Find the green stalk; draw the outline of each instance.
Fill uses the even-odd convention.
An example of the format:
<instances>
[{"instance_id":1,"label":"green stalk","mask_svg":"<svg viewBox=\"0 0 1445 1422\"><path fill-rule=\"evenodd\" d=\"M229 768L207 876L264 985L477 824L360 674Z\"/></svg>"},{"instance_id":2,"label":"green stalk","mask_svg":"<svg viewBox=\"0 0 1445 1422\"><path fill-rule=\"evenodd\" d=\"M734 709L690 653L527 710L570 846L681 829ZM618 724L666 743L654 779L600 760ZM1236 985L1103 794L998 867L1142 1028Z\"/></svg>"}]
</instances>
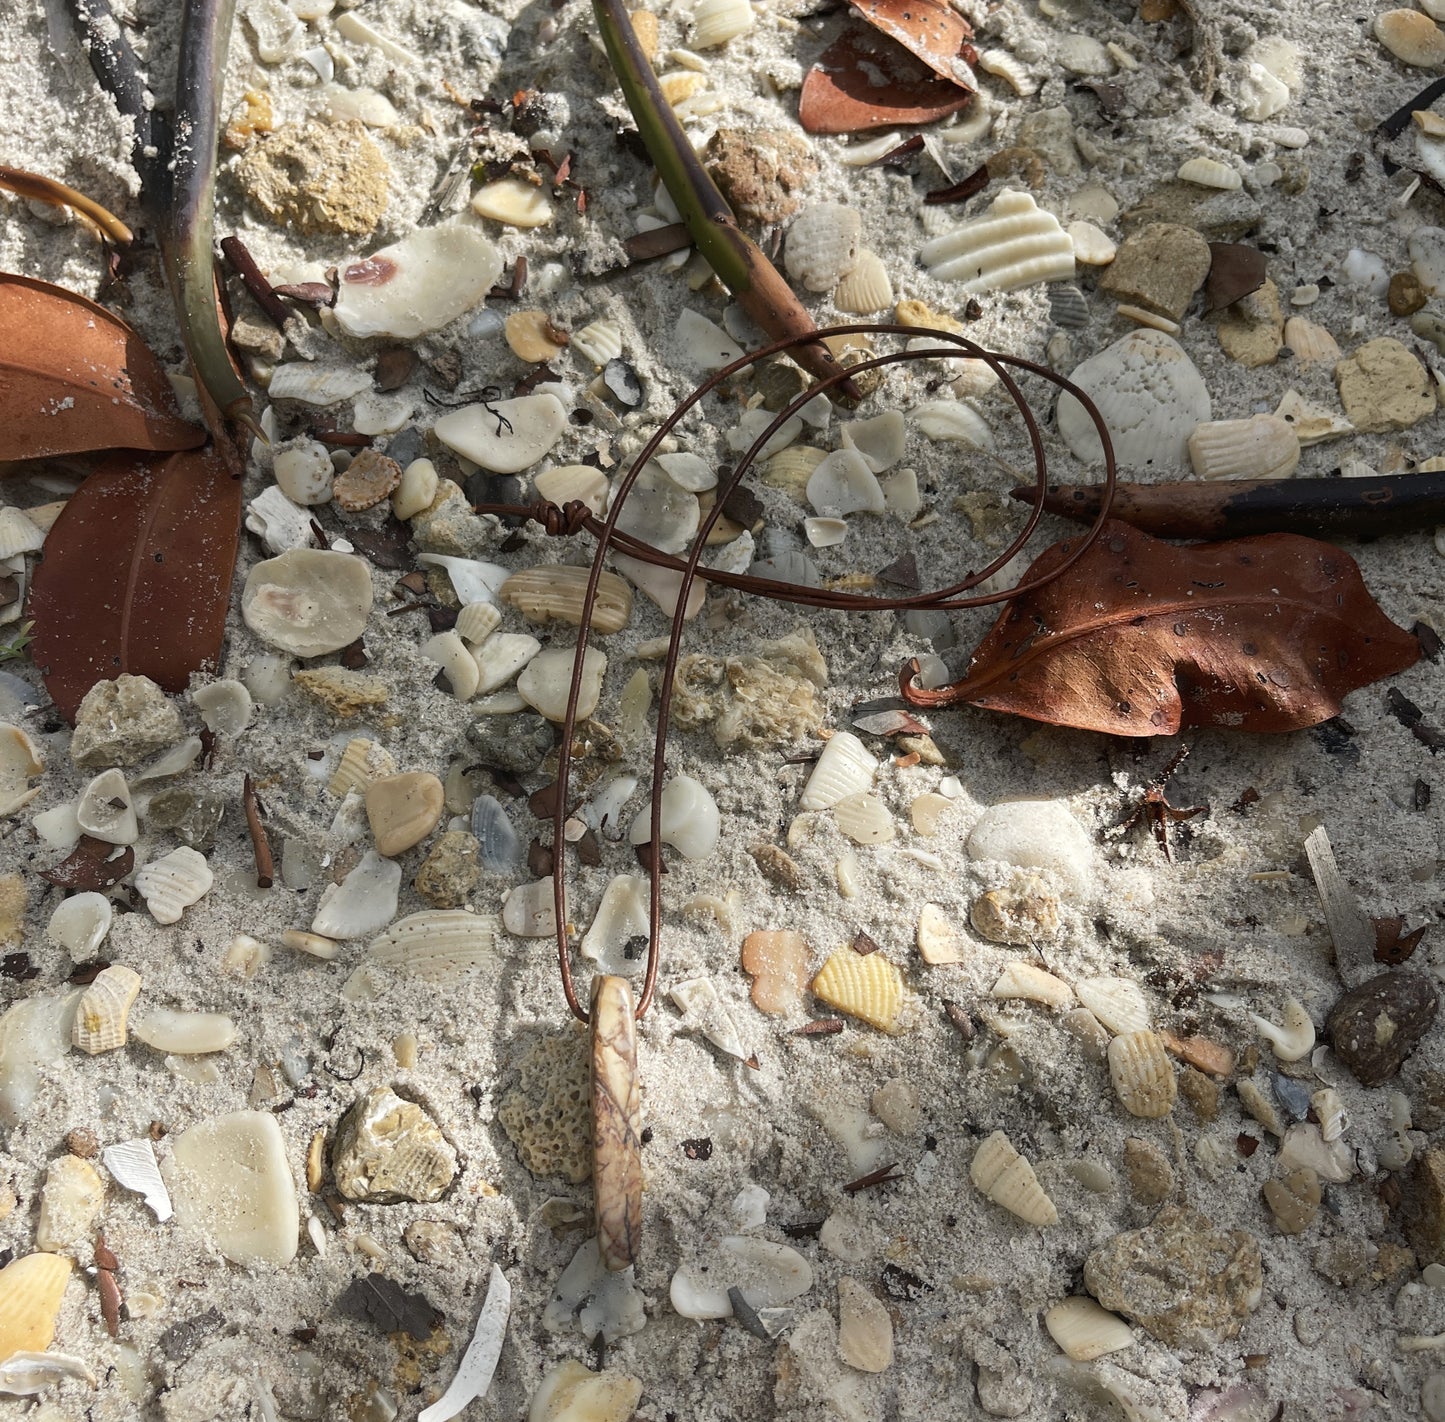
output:
<instances>
[{"instance_id":1,"label":"green stalk","mask_svg":"<svg viewBox=\"0 0 1445 1422\"><path fill-rule=\"evenodd\" d=\"M806 334L817 327L790 287L759 248L738 226L736 218L698 157L661 90L636 35L622 0L594 0L594 9L605 50L652 161L705 261L756 323L773 341ZM796 348L791 354L799 365L820 380L837 373L841 367L821 340ZM850 380L837 387L846 397L857 400L861 394Z\"/></svg>"}]
</instances>

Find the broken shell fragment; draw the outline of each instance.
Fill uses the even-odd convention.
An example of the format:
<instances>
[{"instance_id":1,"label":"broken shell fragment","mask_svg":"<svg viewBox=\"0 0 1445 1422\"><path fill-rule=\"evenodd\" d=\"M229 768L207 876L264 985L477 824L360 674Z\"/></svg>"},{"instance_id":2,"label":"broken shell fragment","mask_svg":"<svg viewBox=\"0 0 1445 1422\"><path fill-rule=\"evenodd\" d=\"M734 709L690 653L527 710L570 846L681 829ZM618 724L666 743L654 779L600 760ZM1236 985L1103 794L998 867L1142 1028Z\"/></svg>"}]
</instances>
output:
<instances>
[{"instance_id":1,"label":"broken shell fragment","mask_svg":"<svg viewBox=\"0 0 1445 1422\"><path fill-rule=\"evenodd\" d=\"M400 891L401 869L392 859L382 857L376 848L367 851L339 884L328 884L322 891L311 925L311 933L326 939L345 940L363 936L383 928L395 914ZM292 943L306 951L312 951L303 945Z\"/></svg>"},{"instance_id":2,"label":"broken shell fragment","mask_svg":"<svg viewBox=\"0 0 1445 1422\"><path fill-rule=\"evenodd\" d=\"M205 856L190 847L180 847L151 862L136 873L134 883L157 923L172 924L180 920L183 910L199 901L212 888L214 877Z\"/></svg>"},{"instance_id":3,"label":"broken shell fragment","mask_svg":"<svg viewBox=\"0 0 1445 1422\"><path fill-rule=\"evenodd\" d=\"M871 789L879 762L867 749L859 738L850 732L838 732L828 740L806 784L800 800L801 807L806 810L818 810L830 808L848 796L866 792Z\"/></svg>"},{"instance_id":4,"label":"broken shell fragment","mask_svg":"<svg viewBox=\"0 0 1445 1422\"><path fill-rule=\"evenodd\" d=\"M1142 1032L1150 1027L1149 1009L1140 989L1131 980L1114 977L1099 977L1082 980L1074 986L1079 1000L1111 1033L1120 1034Z\"/></svg>"},{"instance_id":5,"label":"broken shell fragment","mask_svg":"<svg viewBox=\"0 0 1445 1422\"><path fill-rule=\"evenodd\" d=\"M678 775L668 782L661 795L659 834L663 843L670 845L690 861L705 858L713 852L720 840L721 818L716 802L708 790L692 776ZM651 836L651 806L640 811L634 820L628 837L633 845L647 844Z\"/></svg>"},{"instance_id":6,"label":"broken shell fragment","mask_svg":"<svg viewBox=\"0 0 1445 1422\"><path fill-rule=\"evenodd\" d=\"M570 347L584 359L600 369L621 356L624 349L624 340L622 327L614 321L603 319L590 323L571 334Z\"/></svg>"},{"instance_id":7,"label":"broken shell fragment","mask_svg":"<svg viewBox=\"0 0 1445 1422\"><path fill-rule=\"evenodd\" d=\"M365 792L366 813L376 844L377 853L392 858L419 843L436 827L444 808L444 789L438 777L428 772L410 772L384 777L372 782Z\"/></svg>"},{"instance_id":8,"label":"broken shell fragment","mask_svg":"<svg viewBox=\"0 0 1445 1422\"><path fill-rule=\"evenodd\" d=\"M886 504L882 488L864 456L854 449L845 448L828 455L817 465L808 479L806 487L806 498L819 515L826 517L842 517L855 512L884 513Z\"/></svg>"},{"instance_id":9,"label":"broken shell fragment","mask_svg":"<svg viewBox=\"0 0 1445 1422\"><path fill-rule=\"evenodd\" d=\"M236 736L246 729L254 708L254 702L250 692L242 682L232 679L223 679L198 688L192 694L191 698L208 730L218 735Z\"/></svg>"},{"instance_id":10,"label":"broken shell fragment","mask_svg":"<svg viewBox=\"0 0 1445 1422\"><path fill-rule=\"evenodd\" d=\"M80 829L92 838L116 845L134 844L139 836L139 828L130 790L122 773L117 768L103 772L90 781L82 793L76 809L76 818Z\"/></svg>"},{"instance_id":11,"label":"broken shell fragment","mask_svg":"<svg viewBox=\"0 0 1445 1422\"><path fill-rule=\"evenodd\" d=\"M811 988L813 994L828 1005L888 1032L896 1031L903 1004L903 984L900 970L881 953L861 955L848 948L842 948L831 955L814 979Z\"/></svg>"},{"instance_id":12,"label":"broken shell fragment","mask_svg":"<svg viewBox=\"0 0 1445 1422\"><path fill-rule=\"evenodd\" d=\"M906 445L906 427L902 412L891 410L869 419L846 422L841 425L839 431L844 449L854 450L861 455L874 474L880 474L892 468L904 456Z\"/></svg>"},{"instance_id":13,"label":"broken shell fragment","mask_svg":"<svg viewBox=\"0 0 1445 1422\"><path fill-rule=\"evenodd\" d=\"M741 966L753 979L750 996L760 1011L773 1015L786 1015L799 1004L807 975L808 945L801 935L791 930L765 930L751 933L742 941Z\"/></svg>"},{"instance_id":14,"label":"broken shell fragment","mask_svg":"<svg viewBox=\"0 0 1445 1422\"><path fill-rule=\"evenodd\" d=\"M920 912L916 932L916 940L920 955L926 964L939 965L964 961L963 941L958 931L941 906L925 902Z\"/></svg>"},{"instance_id":15,"label":"broken shell fragment","mask_svg":"<svg viewBox=\"0 0 1445 1422\"><path fill-rule=\"evenodd\" d=\"M458 700L466 701L476 694L480 681L480 672L477 660L456 630L435 634L423 643L418 650L421 656L438 664L452 695ZM489 607L489 604L469 604L476 607Z\"/></svg>"},{"instance_id":16,"label":"broken shell fragment","mask_svg":"<svg viewBox=\"0 0 1445 1422\"><path fill-rule=\"evenodd\" d=\"M33 1253L15 1260L0 1271L0 1363L22 1352L43 1352L52 1342L66 1284L73 1265L67 1256L50 1253Z\"/></svg>"},{"instance_id":17,"label":"broken shell fragment","mask_svg":"<svg viewBox=\"0 0 1445 1422\"><path fill-rule=\"evenodd\" d=\"M363 792L375 779L395 773L395 763L389 752L378 743L364 737L356 737L349 740L327 786L332 795L341 798L354 791Z\"/></svg>"},{"instance_id":18,"label":"broken shell fragment","mask_svg":"<svg viewBox=\"0 0 1445 1422\"><path fill-rule=\"evenodd\" d=\"M66 949L74 962L81 963L93 958L110 929L113 913L110 900L99 892L82 892L62 901L49 920L47 935L51 942Z\"/></svg>"},{"instance_id":19,"label":"broken shell fragment","mask_svg":"<svg viewBox=\"0 0 1445 1422\"><path fill-rule=\"evenodd\" d=\"M438 440L491 473L513 474L525 470L549 452L566 427L566 409L555 395L543 392L487 403L469 405L443 416L432 428Z\"/></svg>"},{"instance_id":20,"label":"broken shell fragment","mask_svg":"<svg viewBox=\"0 0 1445 1422\"><path fill-rule=\"evenodd\" d=\"M841 832L854 842L861 845L885 843L892 840L896 833L894 822L884 803L875 794L863 793L845 797L832 807L835 820Z\"/></svg>"},{"instance_id":21,"label":"broken shell fragment","mask_svg":"<svg viewBox=\"0 0 1445 1422\"><path fill-rule=\"evenodd\" d=\"M582 465L563 465L546 470L534 476L533 483L538 496L561 507L570 502L577 501L585 504L594 515L601 515L606 509L610 485L606 475L600 470Z\"/></svg>"},{"instance_id":22,"label":"broken shell fragment","mask_svg":"<svg viewBox=\"0 0 1445 1422\"><path fill-rule=\"evenodd\" d=\"M140 991L142 979L134 970L122 965L113 965L104 969L86 988L79 999L71 1035L72 1045L91 1055L118 1049L126 1044L128 1013Z\"/></svg>"},{"instance_id":23,"label":"broken shell fragment","mask_svg":"<svg viewBox=\"0 0 1445 1422\"><path fill-rule=\"evenodd\" d=\"M935 279L961 281L966 292L1008 291L1039 282L1072 281L1075 275L1074 245L1055 216L1039 208L1030 194L1007 189L992 201L986 213L923 245L919 256Z\"/></svg>"},{"instance_id":24,"label":"broken shell fragment","mask_svg":"<svg viewBox=\"0 0 1445 1422\"><path fill-rule=\"evenodd\" d=\"M887 1370L893 1360L893 1324L887 1309L871 1291L856 1280L846 1276L838 1280L839 1317L838 1342L839 1354L846 1363L864 1372L877 1373Z\"/></svg>"},{"instance_id":25,"label":"broken shell fragment","mask_svg":"<svg viewBox=\"0 0 1445 1422\"><path fill-rule=\"evenodd\" d=\"M1244 420L1214 421L1198 424L1188 439L1189 455L1195 474L1204 479L1265 479L1284 478L1293 473L1300 460L1300 440L1294 427L1284 419L1272 414L1259 414Z\"/></svg>"},{"instance_id":26,"label":"broken shell fragment","mask_svg":"<svg viewBox=\"0 0 1445 1422\"><path fill-rule=\"evenodd\" d=\"M1085 1362L1132 1346L1134 1342L1132 1330L1123 1319L1105 1309L1089 1296L1068 1297L1050 1308L1044 1314L1045 1327L1058 1346L1069 1358Z\"/></svg>"},{"instance_id":27,"label":"broken shell fragment","mask_svg":"<svg viewBox=\"0 0 1445 1422\"><path fill-rule=\"evenodd\" d=\"M436 984L454 982L496 956L499 919L462 910L429 910L404 917L372 942L367 960Z\"/></svg>"},{"instance_id":28,"label":"broken shell fragment","mask_svg":"<svg viewBox=\"0 0 1445 1422\"><path fill-rule=\"evenodd\" d=\"M1120 1102L1131 1115L1148 1119L1162 1118L1172 1110L1177 1094L1176 1080L1161 1038L1153 1032L1145 1030L1120 1034L1111 1041L1108 1051L1108 1062L1111 1079Z\"/></svg>"},{"instance_id":29,"label":"broken shell fragment","mask_svg":"<svg viewBox=\"0 0 1445 1422\"><path fill-rule=\"evenodd\" d=\"M1074 1000L1073 990L1056 976L1027 962L1015 960L1007 965L991 990L991 996L997 999L1022 999L1040 1002L1049 1006L1062 1008L1072 1005Z\"/></svg>"},{"instance_id":30,"label":"broken shell fragment","mask_svg":"<svg viewBox=\"0 0 1445 1422\"><path fill-rule=\"evenodd\" d=\"M498 633L489 637L475 654L479 673L478 694L486 695L503 687L527 667L541 651L541 642L528 634ZM572 653L562 653L570 666Z\"/></svg>"},{"instance_id":31,"label":"broken shell fragment","mask_svg":"<svg viewBox=\"0 0 1445 1422\"><path fill-rule=\"evenodd\" d=\"M249 573L242 595L242 615L248 627L267 643L299 657L316 657L335 652L355 641L364 632L373 597L369 565L359 556L330 550L295 549L256 564Z\"/></svg>"},{"instance_id":32,"label":"broken shell fragment","mask_svg":"<svg viewBox=\"0 0 1445 1422\"><path fill-rule=\"evenodd\" d=\"M466 603L458 612L454 629L458 636L475 648L485 642L500 625L502 618L501 612L495 605L485 602Z\"/></svg>"},{"instance_id":33,"label":"broken shell fragment","mask_svg":"<svg viewBox=\"0 0 1445 1422\"><path fill-rule=\"evenodd\" d=\"M970 1165L970 1179L977 1189L989 1199L1030 1224L1045 1227L1058 1224L1058 1211L1038 1181L1032 1166L1013 1146L1002 1130L994 1132L981 1143Z\"/></svg>"},{"instance_id":34,"label":"broken shell fragment","mask_svg":"<svg viewBox=\"0 0 1445 1422\"><path fill-rule=\"evenodd\" d=\"M724 1236L716 1245L708 1258L680 1267L673 1276L668 1294L673 1307L682 1317L701 1319L733 1317L729 1288L738 1288L746 1302L755 1310L789 1303L812 1287L815 1275L807 1258L789 1246L750 1236Z\"/></svg>"},{"instance_id":35,"label":"broken shell fragment","mask_svg":"<svg viewBox=\"0 0 1445 1422\"><path fill-rule=\"evenodd\" d=\"M28 788L28 781L43 774L44 766L37 747L23 729L10 723L0 723L0 817L9 815L20 809L41 792L39 786Z\"/></svg>"},{"instance_id":36,"label":"broken shell fragment","mask_svg":"<svg viewBox=\"0 0 1445 1422\"><path fill-rule=\"evenodd\" d=\"M581 625L585 592L590 574L590 568L545 563L513 574L502 587L498 596L530 621L543 624L556 620L576 627ZM600 577L589 623L590 631L604 636L619 631L631 620L632 592L626 582L616 574L603 571Z\"/></svg>"},{"instance_id":37,"label":"broken shell fragment","mask_svg":"<svg viewBox=\"0 0 1445 1422\"><path fill-rule=\"evenodd\" d=\"M73 1154L66 1154L52 1161L47 1169L45 1182L41 1193L40 1214L36 1232L36 1245L45 1251L77 1255L83 1250L88 1257L93 1238L92 1228L103 1202L106 1187L90 1161Z\"/></svg>"},{"instance_id":38,"label":"broken shell fragment","mask_svg":"<svg viewBox=\"0 0 1445 1422\"><path fill-rule=\"evenodd\" d=\"M1283 1025L1278 1025L1252 1012L1250 1017L1258 1033L1270 1043L1276 1058L1285 1062L1297 1061L1308 1055L1315 1045L1316 1035L1314 1024L1307 1010L1295 998L1286 998L1282 1011Z\"/></svg>"},{"instance_id":39,"label":"broken shell fragment","mask_svg":"<svg viewBox=\"0 0 1445 1422\"><path fill-rule=\"evenodd\" d=\"M552 936L557 932L554 881L552 875L539 880L519 885L510 890L503 901L502 924L506 931L521 937L543 938Z\"/></svg>"},{"instance_id":40,"label":"broken shell fragment","mask_svg":"<svg viewBox=\"0 0 1445 1422\"><path fill-rule=\"evenodd\" d=\"M561 724L565 720L575 654L571 648L544 650L531 657L517 681L517 691L530 706L548 720ZM590 646L585 650L576 711L577 720L589 718L597 708L608 659L600 650Z\"/></svg>"},{"instance_id":41,"label":"broken shell fragment","mask_svg":"<svg viewBox=\"0 0 1445 1422\"><path fill-rule=\"evenodd\" d=\"M1242 186L1243 180L1239 172L1229 165L1218 160L1200 156L1190 159L1181 164L1176 175L1180 181L1218 190L1239 190Z\"/></svg>"},{"instance_id":42,"label":"broken shell fragment","mask_svg":"<svg viewBox=\"0 0 1445 1422\"><path fill-rule=\"evenodd\" d=\"M204 1054L226 1050L237 1040L238 1030L234 1020L225 1014L164 1009L155 1009L144 1014L131 1024L131 1031L136 1038L155 1050L182 1055Z\"/></svg>"},{"instance_id":43,"label":"broken shell fragment","mask_svg":"<svg viewBox=\"0 0 1445 1422\"><path fill-rule=\"evenodd\" d=\"M646 883L636 875L616 875L608 882L591 925L582 939L580 950L583 957L600 964L605 973L619 975L638 970L642 965L642 953L636 950L647 940L650 923L650 907Z\"/></svg>"},{"instance_id":44,"label":"broken shell fragment","mask_svg":"<svg viewBox=\"0 0 1445 1422\"><path fill-rule=\"evenodd\" d=\"M751 29L755 18L751 5L745 0L698 0L693 9L691 43L696 50L714 48Z\"/></svg>"},{"instance_id":45,"label":"broken shell fragment","mask_svg":"<svg viewBox=\"0 0 1445 1422\"><path fill-rule=\"evenodd\" d=\"M545 226L553 220L553 206L545 190L512 175L484 185L472 196L471 207L478 215L515 228L527 229ZM496 274L489 281L489 286L495 283L501 272L500 262Z\"/></svg>"},{"instance_id":46,"label":"broken shell fragment","mask_svg":"<svg viewBox=\"0 0 1445 1422\"><path fill-rule=\"evenodd\" d=\"M595 1372L576 1360L568 1359L554 1365L542 1379L531 1399L527 1414L527 1422L625 1422L633 1416L642 1396L642 1383L619 1371L605 1370Z\"/></svg>"}]
</instances>

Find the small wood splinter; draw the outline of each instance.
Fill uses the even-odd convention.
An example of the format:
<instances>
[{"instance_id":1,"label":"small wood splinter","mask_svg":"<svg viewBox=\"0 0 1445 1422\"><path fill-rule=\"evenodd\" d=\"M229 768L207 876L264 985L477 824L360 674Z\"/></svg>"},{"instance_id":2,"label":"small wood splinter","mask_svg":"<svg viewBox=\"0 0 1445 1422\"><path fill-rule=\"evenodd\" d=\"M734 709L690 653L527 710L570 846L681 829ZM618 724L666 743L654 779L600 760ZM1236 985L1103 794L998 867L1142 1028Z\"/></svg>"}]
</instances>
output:
<instances>
[{"instance_id":1,"label":"small wood splinter","mask_svg":"<svg viewBox=\"0 0 1445 1422\"><path fill-rule=\"evenodd\" d=\"M264 826L261 821L259 805L251 776L247 773L243 782L243 804L254 853L258 888L271 888L274 882L274 869L272 853Z\"/></svg>"}]
</instances>

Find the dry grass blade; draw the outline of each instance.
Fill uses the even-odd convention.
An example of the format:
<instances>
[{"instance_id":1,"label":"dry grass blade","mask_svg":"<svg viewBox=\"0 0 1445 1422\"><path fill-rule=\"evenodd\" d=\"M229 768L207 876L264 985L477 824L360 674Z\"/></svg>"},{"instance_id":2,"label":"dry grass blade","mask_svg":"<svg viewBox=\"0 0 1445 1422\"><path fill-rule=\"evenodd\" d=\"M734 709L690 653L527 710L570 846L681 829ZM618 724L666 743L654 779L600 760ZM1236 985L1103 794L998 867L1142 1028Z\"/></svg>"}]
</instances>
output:
<instances>
[{"instance_id":1,"label":"dry grass blade","mask_svg":"<svg viewBox=\"0 0 1445 1422\"><path fill-rule=\"evenodd\" d=\"M0 186L28 199L39 200L58 207L68 207L99 236L119 245L128 245L134 238L127 225L102 205L67 185L39 174L0 164Z\"/></svg>"},{"instance_id":2,"label":"dry grass blade","mask_svg":"<svg viewBox=\"0 0 1445 1422\"><path fill-rule=\"evenodd\" d=\"M119 455L89 477L68 503L50 533L30 592L29 611L37 625L32 654L56 707L70 721L91 685L124 672L148 676L170 693L186 689L192 673L217 659L222 644L240 527L242 489L210 447L155 459Z\"/></svg>"},{"instance_id":3,"label":"dry grass blade","mask_svg":"<svg viewBox=\"0 0 1445 1422\"><path fill-rule=\"evenodd\" d=\"M19 460L115 448L173 451L196 447L204 438L204 431L180 418L166 374L136 332L106 308L62 288L18 275L0 273L0 460Z\"/></svg>"}]
</instances>

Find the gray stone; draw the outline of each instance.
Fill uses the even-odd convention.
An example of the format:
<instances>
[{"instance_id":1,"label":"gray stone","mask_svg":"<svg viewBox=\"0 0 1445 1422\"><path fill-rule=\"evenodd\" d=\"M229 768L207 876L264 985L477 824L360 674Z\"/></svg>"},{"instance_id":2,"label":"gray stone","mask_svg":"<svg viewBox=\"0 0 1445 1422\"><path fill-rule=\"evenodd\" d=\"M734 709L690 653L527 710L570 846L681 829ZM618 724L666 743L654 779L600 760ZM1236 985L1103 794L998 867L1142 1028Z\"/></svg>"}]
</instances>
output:
<instances>
[{"instance_id":1,"label":"gray stone","mask_svg":"<svg viewBox=\"0 0 1445 1422\"><path fill-rule=\"evenodd\" d=\"M1131 1137L1125 1140L1124 1162L1133 1195L1141 1204L1156 1205L1167 1199L1174 1189L1174 1171L1167 1157L1157 1146L1141 1138Z\"/></svg>"},{"instance_id":2,"label":"gray stone","mask_svg":"<svg viewBox=\"0 0 1445 1422\"><path fill-rule=\"evenodd\" d=\"M216 834L224 814L224 802L221 796L208 792L201 792L178 788L171 788L160 792L151 799L145 813L147 828L173 832L185 846L204 851L213 847Z\"/></svg>"},{"instance_id":3,"label":"gray stone","mask_svg":"<svg viewBox=\"0 0 1445 1422\"><path fill-rule=\"evenodd\" d=\"M1376 976L1352 988L1340 998L1330 1013L1327 1028L1335 1051L1359 1082L1366 1087L1377 1087L1396 1076L1404 1062L1434 1022L1438 1011L1438 992L1434 984L1422 974L1406 970L1397 970Z\"/></svg>"},{"instance_id":4,"label":"gray stone","mask_svg":"<svg viewBox=\"0 0 1445 1422\"><path fill-rule=\"evenodd\" d=\"M1216 1229L1206 1216L1186 1207L1168 1206L1147 1227L1118 1234L1088 1256L1084 1271L1085 1288L1105 1307L1123 1315L1169 1346L1209 1350L1236 1336L1261 1297L1263 1283L1260 1246L1254 1237L1245 1231Z\"/></svg>"},{"instance_id":5,"label":"gray stone","mask_svg":"<svg viewBox=\"0 0 1445 1422\"><path fill-rule=\"evenodd\" d=\"M486 715L477 717L467 729L467 736L478 759L487 767L517 774L527 773L537 768L553 747L554 737L552 726L546 719L532 712L522 712L507 716Z\"/></svg>"},{"instance_id":6,"label":"gray stone","mask_svg":"<svg viewBox=\"0 0 1445 1422\"><path fill-rule=\"evenodd\" d=\"M95 769L134 765L178 743L185 734L181 717L159 686L144 676L124 674L112 681L100 681L87 693L78 710L71 745L72 758L78 766Z\"/></svg>"},{"instance_id":7,"label":"gray stone","mask_svg":"<svg viewBox=\"0 0 1445 1422\"><path fill-rule=\"evenodd\" d=\"M444 909L458 908L464 905L481 880L480 845L476 837L465 831L447 831L437 841L418 870L415 886L418 895L434 907Z\"/></svg>"},{"instance_id":8,"label":"gray stone","mask_svg":"<svg viewBox=\"0 0 1445 1422\"><path fill-rule=\"evenodd\" d=\"M1035 111L1024 118L1020 125L1018 139L1020 145L1034 149L1043 160L1050 173L1060 177L1072 177L1082 172L1082 164L1075 139L1072 118L1067 108L1058 106Z\"/></svg>"},{"instance_id":9,"label":"gray stone","mask_svg":"<svg viewBox=\"0 0 1445 1422\"><path fill-rule=\"evenodd\" d=\"M1262 209L1259 202L1243 190L1215 191L1182 182L1169 182L1153 190L1142 201L1119 215L1119 226L1126 232L1134 231L1149 223L1173 223L1195 229L1206 241L1238 241L1256 228L1260 221Z\"/></svg>"},{"instance_id":10,"label":"gray stone","mask_svg":"<svg viewBox=\"0 0 1445 1422\"><path fill-rule=\"evenodd\" d=\"M444 478L439 482L438 491L431 505L409 521L411 535L419 551L449 556L486 559L495 537L493 528L473 512L465 493L454 481Z\"/></svg>"},{"instance_id":11,"label":"gray stone","mask_svg":"<svg viewBox=\"0 0 1445 1422\"><path fill-rule=\"evenodd\" d=\"M1126 239L1119 247L1115 261L1106 268L1098 280L1100 289L1122 302L1138 305L1178 322L1210 272L1211 256L1207 241L1193 228L1167 223L1153 223Z\"/></svg>"},{"instance_id":12,"label":"gray stone","mask_svg":"<svg viewBox=\"0 0 1445 1422\"><path fill-rule=\"evenodd\" d=\"M417 1104L402 1098L389 1088L379 1087L368 1091L341 1120L332 1153L332 1168L338 1190L347 1199L366 1203L435 1202L446 1191L457 1173L457 1156L433 1119Z\"/></svg>"}]
</instances>

